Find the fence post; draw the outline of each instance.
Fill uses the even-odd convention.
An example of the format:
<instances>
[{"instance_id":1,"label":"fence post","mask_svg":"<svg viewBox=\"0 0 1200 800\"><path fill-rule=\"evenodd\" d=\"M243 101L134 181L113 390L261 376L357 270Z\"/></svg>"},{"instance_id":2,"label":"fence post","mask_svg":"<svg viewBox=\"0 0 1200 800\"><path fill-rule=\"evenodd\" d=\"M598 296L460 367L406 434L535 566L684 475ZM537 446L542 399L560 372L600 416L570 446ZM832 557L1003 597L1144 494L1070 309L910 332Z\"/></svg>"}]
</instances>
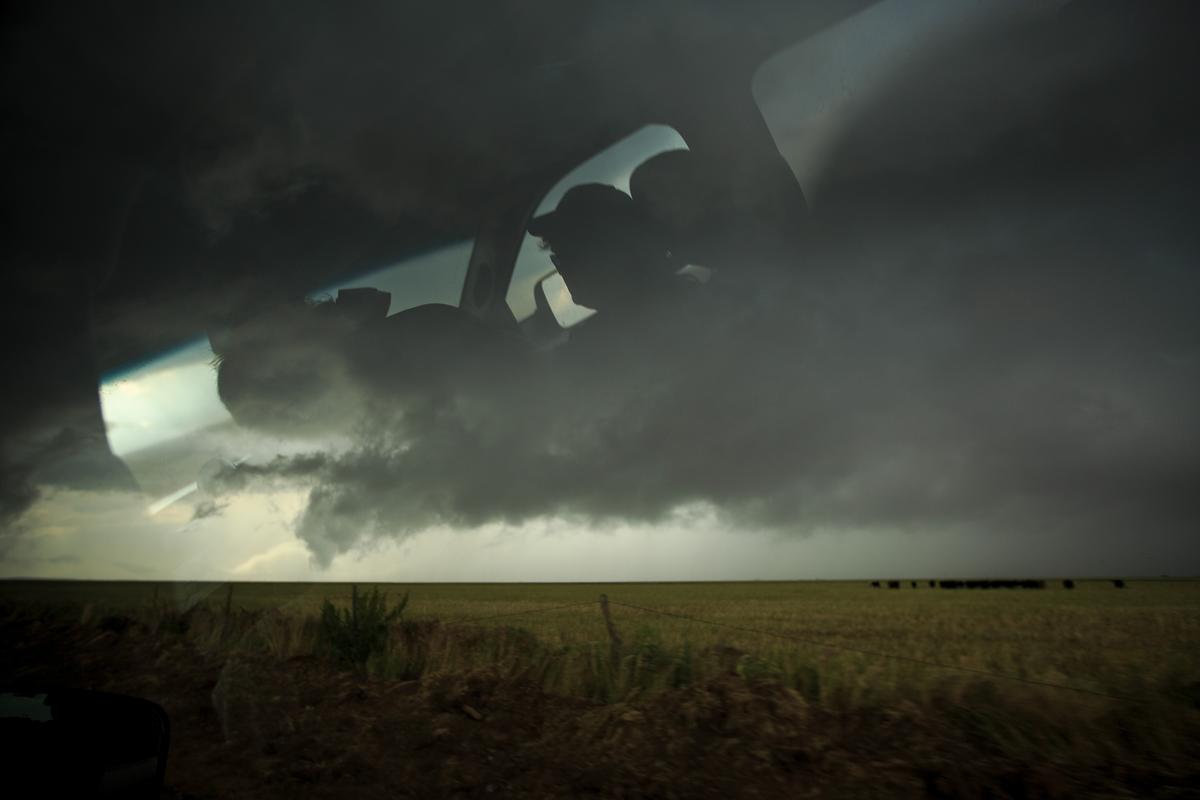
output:
<instances>
[{"instance_id":1,"label":"fence post","mask_svg":"<svg viewBox=\"0 0 1200 800\"><path fill-rule=\"evenodd\" d=\"M233 588L233 583L229 581L228 585L224 608L221 633L221 642L226 643L228 636L232 608Z\"/></svg>"},{"instance_id":2,"label":"fence post","mask_svg":"<svg viewBox=\"0 0 1200 800\"><path fill-rule=\"evenodd\" d=\"M599 600L603 616L606 624L607 630L610 640L610 656L614 670L619 666L621 654L622 641L618 633L612 620L609 608L607 594L601 594Z\"/></svg>"}]
</instances>

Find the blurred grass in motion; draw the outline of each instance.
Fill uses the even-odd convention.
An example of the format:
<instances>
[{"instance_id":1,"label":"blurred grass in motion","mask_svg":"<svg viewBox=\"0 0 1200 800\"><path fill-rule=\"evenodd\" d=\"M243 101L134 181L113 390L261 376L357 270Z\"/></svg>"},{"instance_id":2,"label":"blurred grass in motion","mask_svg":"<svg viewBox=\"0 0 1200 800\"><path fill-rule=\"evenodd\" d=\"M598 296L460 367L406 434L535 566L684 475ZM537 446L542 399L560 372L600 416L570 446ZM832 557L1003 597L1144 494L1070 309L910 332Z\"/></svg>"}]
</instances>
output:
<instances>
[{"instance_id":1,"label":"blurred grass in motion","mask_svg":"<svg viewBox=\"0 0 1200 800\"><path fill-rule=\"evenodd\" d=\"M1081 581L1069 592L1053 581L1046 590L944 590L927 588L872 589L866 581L631 584L358 584L360 596L409 596L403 617L387 619L387 634L351 660L376 679L405 680L488 667L509 678L531 681L547 692L618 704L732 675L749 684L775 683L799 695L812 710L845 720L901 714L913 724L1030 763L1050 758L1069 763L1186 763L1196 758L1195 734L1200 716L1200 582L1132 581L1121 591L1109 581ZM12 581L0 584L5 613L32 613L115 629L137 625L163 636L186 637L204 650L247 650L282 658L321 654L321 606L327 619L348 613L354 590L350 584L233 583L201 584ZM855 651L896 655L1133 698L1125 701L944 669ZM622 646L615 660L598 603L545 611L554 606L595 600L607 593ZM620 602L795 638L777 638L629 609Z\"/></svg>"}]
</instances>

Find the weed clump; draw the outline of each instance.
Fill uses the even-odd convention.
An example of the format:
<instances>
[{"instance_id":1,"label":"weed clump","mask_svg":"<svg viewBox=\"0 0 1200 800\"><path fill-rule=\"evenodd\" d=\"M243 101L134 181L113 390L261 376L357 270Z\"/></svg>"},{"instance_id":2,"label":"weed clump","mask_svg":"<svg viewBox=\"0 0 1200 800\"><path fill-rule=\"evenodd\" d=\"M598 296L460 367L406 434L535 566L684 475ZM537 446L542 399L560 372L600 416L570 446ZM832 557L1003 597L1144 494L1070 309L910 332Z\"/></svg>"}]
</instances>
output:
<instances>
[{"instance_id":1,"label":"weed clump","mask_svg":"<svg viewBox=\"0 0 1200 800\"><path fill-rule=\"evenodd\" d=\"M408 602L408 592L389 610L386 594L374 588L360 596L355 585L352 591L350 608L338 608L328 599L324 600L318 627L318 649L336 663L363 669L371 656L384 653L387 647L390 626L401 619Z\"/></svg>"}]
</instances>

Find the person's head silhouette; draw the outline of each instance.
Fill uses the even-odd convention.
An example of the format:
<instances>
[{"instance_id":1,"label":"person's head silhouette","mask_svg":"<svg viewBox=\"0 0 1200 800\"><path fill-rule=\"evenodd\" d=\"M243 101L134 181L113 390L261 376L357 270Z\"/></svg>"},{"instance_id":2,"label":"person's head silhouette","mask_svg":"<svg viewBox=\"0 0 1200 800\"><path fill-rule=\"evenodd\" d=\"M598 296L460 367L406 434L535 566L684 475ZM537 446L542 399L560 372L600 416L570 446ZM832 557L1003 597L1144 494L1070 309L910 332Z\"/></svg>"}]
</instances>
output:
<instances>
[{"instance_id":1,"label":"person's head silhouette","mask_svg":"<svg viewBox=\"0 0 1200 800\"><path fill-rule=\"evenodd\" d=\"M666 240L658 229L641 211L627 194L609 185L593 183L575 186L565 193L555 210L534 218L528 225L529 233L544 240L550 249L552 259L577 304L599 310L619 309L634 303L643 295L660 287L671 277Z\"/></svg>"}]
</instances>

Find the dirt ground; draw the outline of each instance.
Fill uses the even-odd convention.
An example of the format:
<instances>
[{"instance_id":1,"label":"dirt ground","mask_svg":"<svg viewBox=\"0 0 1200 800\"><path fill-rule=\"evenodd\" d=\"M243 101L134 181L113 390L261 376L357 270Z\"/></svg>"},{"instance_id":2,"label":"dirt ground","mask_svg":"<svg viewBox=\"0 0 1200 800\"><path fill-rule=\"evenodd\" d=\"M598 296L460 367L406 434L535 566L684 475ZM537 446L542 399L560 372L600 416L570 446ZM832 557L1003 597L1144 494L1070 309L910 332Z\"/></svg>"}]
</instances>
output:
<instances>
[{"instance_id":1,"label":"dirt ground","mask_svg":"<svg viewBox=\"0 0 1200 800\"><path fill-rule=\"evenodd\" d=\"M736 675L611 706L544 694L530 681L484 669L465 674L428 676L419 681L378 681L335 669L310 656L284 661L245 655L229 657L200 652L185 637L154 634L136 624L121 632L65 623L10 619L1 626L0 687L17 688L69 685L130 694L157 701L169 713L172 729L164 798L534 798L1071 797L1200 796L1191 780L1154 774L1082 775L1063 765L1013 762L997 752L933 728L917 709L895 708L883 712L834 714L809 707L799 694L774 684L749 685Z\"/></svg>"}]
</instances>

